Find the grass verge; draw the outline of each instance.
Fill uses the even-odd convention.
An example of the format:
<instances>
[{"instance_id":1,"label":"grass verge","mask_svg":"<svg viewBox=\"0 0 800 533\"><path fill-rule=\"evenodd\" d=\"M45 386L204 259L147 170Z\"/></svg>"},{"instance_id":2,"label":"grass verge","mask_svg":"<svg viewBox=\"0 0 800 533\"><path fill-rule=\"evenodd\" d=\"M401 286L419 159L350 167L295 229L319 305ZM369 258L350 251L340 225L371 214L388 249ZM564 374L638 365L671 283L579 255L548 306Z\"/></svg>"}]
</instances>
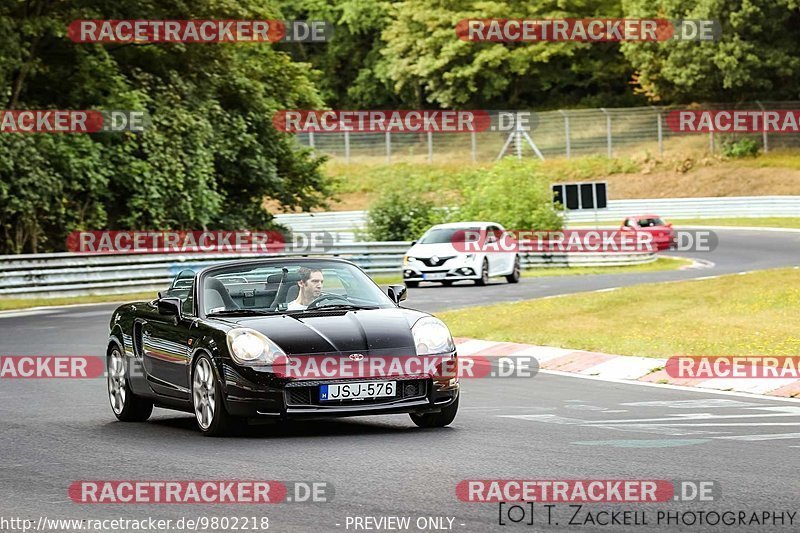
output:
<instances>
[{"instance_id":1,"label":"grass verge","mask_svg":"<svg viewBox=\"0 0 800 533\"><path fill-rule=\"evenodd\" d=\"M545 161L527 160L531 173L543 173L551 177L551 182L601 180L608 182L610 197L614 199L770 195L800 195L800 154L795 151L777 151L751 158L727 159L698 152L679 151L665 156L655 156L641 152L609 159L601 156L587 156L568 159L554 157ZM461 200L463 188L475 186L473 176L492 167L493 163L470 164L458 159L447 162L394 162L388 165L377 158L373 163L355 162L350 164L334 159L325 164L324 172L333 179L336 199L329 207L335 211L368 209L387 187L420 193L441 206L457 205Z\"/></svg>"},{"instance_id":2,"label":"grass verge","mask_svg":"<svg viewBox=\"0 0 800 533\"><path fill-rule=\"evenodd\" d=\"M682 219L665 217L667 222L671 223L677 228L688 226L726 226L759 227L786 228L795 229L800 227L800 217L767 217L747 218L743 217L729 218L702 218ZM569 229L580 228L593 228L596 226L610 228L616 228L621 224L622 219L618 220L613 220L600 221L596 224L593 222L582 222L569 224Z\"/></svg>"},{"instance_id":3,"label":"grass verge","mask_svg":"<svg viewBox=\"0 0 800 533\"><path fill-rule=\"evenodd\" d=\"M641 285L604 292L584 293L559 297L477 307L438 314L448 325L455 336L501 341L508 341L603 352L613 354L664 357L675 355L796 355L800 352L800 334L797 327L797 310L800 305L800 268L787 268L701 280Z\"/></svg>"},{"instance_id":4,"label":"grass verge","mask_svg":"<svg viewBox=\"0 0 800 533\"><path fill-rule=\"evenodd\" d=\"M594 267L563 267L530 269L522 271L522 277L538 277L580 275L613 274L617 274L671 270L690 265L692 261L683 258L661 257L654 262L638 265ZM380 285L396 284L403 283L402 276L398 275L381 275L371 276L374 281Z\"/></svg>"},{"instance_id":5,"label":"grass verge","mask_svg":"<svg viewBox=\"0 0 800 533\"><path fill-rule=\"evenodd\" d=\"M0 298L0 310L10 310L46 306L58 306L91 303L116 302L121 302L150 299L156 297L156 292L143 292L123 294L101 295L93 295L66 297L38 298Z\"/></svg>"},{"instance_id":6,"label":"grass verge","mask_svg":"<svg viewBox=\"0 0 800 533\"><path fill-rule=\"evenodd\" d=\"M729 226L791 228L800 228L800 217L766 217L762 218L731 218L687 219L669 219L676 227L692 225L703 226Z\"/></svg>"},{"instance_id":7,"label":"grass verge","mask_svg":"<svg viewBox=\"0 0 800 533\"><path fill-rule=\"evenodd\" d=\"M104 295L94 295L70 297L38 298L0 298L0 310L11 310L45 306L56 306L91 303L120 302L149 299L156 297L156 292L137 292L139 293ZM638 272L676 269L692 262L684 259L672 258L660 258L656 261L648 264L617 267L601 267L597 268L587 267L540 269L522 272L524 277L554 276ZM402 275L377 275L371 277L378 285L403 284Z\"/></svg>"}]
</instances>

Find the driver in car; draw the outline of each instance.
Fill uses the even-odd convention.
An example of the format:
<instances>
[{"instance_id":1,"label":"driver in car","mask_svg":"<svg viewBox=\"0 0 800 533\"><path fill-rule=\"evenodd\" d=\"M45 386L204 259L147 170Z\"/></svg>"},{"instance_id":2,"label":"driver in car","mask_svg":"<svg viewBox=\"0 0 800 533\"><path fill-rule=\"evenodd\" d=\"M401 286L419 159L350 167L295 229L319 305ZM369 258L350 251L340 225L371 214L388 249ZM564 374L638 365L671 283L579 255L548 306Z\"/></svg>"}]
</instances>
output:
<instances>
[{"instance_id":1,"label":"driver in car","mask_svg":"<svg viewBox=\"0 0 800 533\"><path fill-rule=\"evenodd\" d=\"M322 271L318 269L311 269L304 267L300 267L297 273L301 275L301 279L297 282L299 287L299 292L297 298L288 304L287 310L291 311L296 310L305 310L310 303L320 296L322 291L324 280Z\"/></svg>"}]
</instances>

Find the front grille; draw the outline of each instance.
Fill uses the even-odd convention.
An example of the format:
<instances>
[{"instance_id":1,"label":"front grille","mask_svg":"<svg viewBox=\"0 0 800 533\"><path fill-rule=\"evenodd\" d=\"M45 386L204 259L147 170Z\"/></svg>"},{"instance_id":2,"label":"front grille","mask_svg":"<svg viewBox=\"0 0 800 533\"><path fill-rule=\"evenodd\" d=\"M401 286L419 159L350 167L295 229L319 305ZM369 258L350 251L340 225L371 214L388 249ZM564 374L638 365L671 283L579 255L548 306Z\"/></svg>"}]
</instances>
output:
<instances>
[{"instance_id":1,"label":"front grille","mask_svg":"<svg viewBox=\"0 0 800 533\"><path fill-rule=\"evenodd\" d=\"M347 381L315 381L313 385L290 383L285 390L285 397L288 406L306 406L351 405L355 406L362 405L372 405L393 402L399 400L408 400L427 396L427 380L421 379L388 378L384 381L397 381L396 396L371 399L327 401L319 402L319 384L342 383Z\"/></svg>"},{"instance_id":2,"label":"front grille","mask_svg":"<svg viewBox=\"0 0 800 533\"><path fill-rule=\"evenodd\" d=\"M448 256L446 257L439 257L437 262L434 263L430 258L417 258L421 261L428 267L437 267L441 266L449 260L457 256Z\"/></svg>"}]
</instances>

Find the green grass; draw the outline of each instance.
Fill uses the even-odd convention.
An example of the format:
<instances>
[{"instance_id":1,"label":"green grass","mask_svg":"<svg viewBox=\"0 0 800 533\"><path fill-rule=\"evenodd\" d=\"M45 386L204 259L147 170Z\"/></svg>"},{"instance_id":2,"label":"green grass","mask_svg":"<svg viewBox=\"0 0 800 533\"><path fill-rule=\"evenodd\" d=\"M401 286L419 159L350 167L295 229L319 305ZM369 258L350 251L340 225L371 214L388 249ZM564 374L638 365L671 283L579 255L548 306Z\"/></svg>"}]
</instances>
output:
<instances>
[{"instance_id":1,"label":"green grass","mask_svg":"<svg viewBox=\"0 0 800 533\"><path fill-rule=\"evenodd\" d=\"M791 228L800 228L800 217L767 217L751 218L740 217L736 218L698 218L686 219L668 218L667 222L671 223L677 228L684 226L729 226ZM569 228L580 228L595 227L595 222L582 222L578 223L569 224ZM618 227L622 220L618 221L600 221L596 224L600 227Z\"/></svg>"},{"instance_id":2,"label":"green grass","mask_svg":"<svg viewBox=\"0 0 800 533\"><path fill-rule=\"evenodd\" d=\"M9 310L45 306L58 306L91 303L116 302L122 302L140 300L149 300L157 296L156 292L143 292L123 294L103 295L92 295L68 297L12 298L0 298L0 310Z\"/></svg>"},{"instance_id":3,"label":"green grass","mask_svg":"<svg viewBox=\"0 0 800 533\"><path fill-rule=\"evenodd\" d=\"M465 309L437 314L449 325L454 336L535 344L627 355L662 357L677 355L797 355L800 351L800 330L797 326L797 310L800 306L800 268L795 267L701 280L641 285L604 292L586 293Z\"/></svg>"},{"instance_id":4,"label":"green grass","mask_svg":"<svg viewBox=\"0 0 800 533\"><path fill-rule=\"evenodd\" d=\"M726 218L692 219L670 219L674 226L678 227L682 226L695 225L714 226L712 225L727 226L739 226L789 228L800 228L800 217L764 217L762 218Z\"/></svg>"},{"instance_id":5,"label":"green grass","mask_svg":"<svg viewBox=\"0 0 800 533\"><path fill-rule=\"evenodd\" d=\"M751 158L746 158L734 159L738 164L742 166L761 168L776 167L796 169L800 169L800 154L796 151L783 150L781 151L776 151L765 154L761 153L757 157Z\"/></svg>"},{"instance_id":6,"label":"green grass","mask_svg":"<svg viewBox=\"0 0 800 533\"><path fill-rule=\"evenodd\" d=\"M522 271L522 277L537 277L579 275L612 274L674 270L689 265L693 262L684 258L661 257L654 262L638 265L594 267L562 267L529 269ZM399 284L403 283L402 276L398 275L381 275L371 276L374 281L380 285Z\"/></svg>"}]
</instances>

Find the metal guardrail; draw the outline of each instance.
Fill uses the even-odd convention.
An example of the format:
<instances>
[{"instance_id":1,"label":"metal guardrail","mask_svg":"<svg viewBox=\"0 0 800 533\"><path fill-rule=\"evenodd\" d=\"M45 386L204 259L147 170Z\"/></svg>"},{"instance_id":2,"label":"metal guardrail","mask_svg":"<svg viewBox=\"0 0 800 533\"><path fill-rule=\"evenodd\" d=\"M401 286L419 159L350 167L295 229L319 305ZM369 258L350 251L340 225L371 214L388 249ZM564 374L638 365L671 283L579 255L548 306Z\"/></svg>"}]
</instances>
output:
<instances>
[{"instance_id":1,"label":"metal guardrail","mask_svg":"<svg viewBox=\"0 0 800 533\"><path fill-rule=\"evenodd\" d=\"M87 255L67 253L0 256L0 296L27 297L56 295L112 294L163 289L181 269L198 267L244 257L259 257L253 254L173 254ZM567 222L620 221L626 216L651 212L667 218L770 217L800 216L800 196L757 196L750 197L688 198L609 201L607 209L596 211L566 212ZM354 234L365 227L366 211L277 215L277 221L295 231L325 231L337 234L337 243L323 255L348 258L372 274L394 274L400 272L403 254L411 245L407 242L353 242ZM656 255L649 253L622 254L618 253L573 253L569 254L526 254L521 257L523 268L563 266L588 266L638 264L654 261ZM305 255L310 253L282 254L287 257Z\"/></svg>"},{"instance_id":2,"label":"metal guardrail","mask_svg":"<svg viewBox=\"0 0 800 533\"><path fill-rule=\"evenodd\" d=\"M597 211L597 220L612 220L621 222L626 216L654 213L667 219L694 218L718 218L735 217L739 218L770 217L800 217L800 196L754 196L752 197L711 197L689 198L612 200L608 202L608 208ZM567 211L567 222L583 222L596 220L592 210Z\"/></svg>"},{"instance_id":3,"label":"metal guardrail","mask_svg":"<svg viewBox=\"0 0 800 533\"><path fill-rule=\"evenodd\" d=\"M227 253L215 254L141 254L87 255L66 253L0 256L0 296L13 297L70 296L93 294L116 294L164 289L179 271L188 268L196 268L234 259L264 257L290 257L319 255L349 259L371 274L400 274L403 255L411 247L411 242L338 243L324 254L290 253L264 255ZM521 261L523 268L571 266L607 266L646 263L656 260L654 253L628 253L522 254Z\"/></svg>"},{"instance_id":4,"label":"metal guardrail","mask_svg":"<svg viewBox=\"0 0 800 533\"><path fill-rule=\"evenodd\" d=\"M606 209L594 211L569 211L565 213L567 223L599 221L608 221L621 222L626 216L653 213L668 219L675 218L774 217L800 217L800 196L756 196L752 197L719 197L610 200ZM343 211L339 212L291 214L276 215L276 221L294 231L323 231L336 232L344 242L354 240L356 232L366 229L367 211ZM509 228L513 229L531 229L529 228Z\"/></svg>"}]
</instances>

